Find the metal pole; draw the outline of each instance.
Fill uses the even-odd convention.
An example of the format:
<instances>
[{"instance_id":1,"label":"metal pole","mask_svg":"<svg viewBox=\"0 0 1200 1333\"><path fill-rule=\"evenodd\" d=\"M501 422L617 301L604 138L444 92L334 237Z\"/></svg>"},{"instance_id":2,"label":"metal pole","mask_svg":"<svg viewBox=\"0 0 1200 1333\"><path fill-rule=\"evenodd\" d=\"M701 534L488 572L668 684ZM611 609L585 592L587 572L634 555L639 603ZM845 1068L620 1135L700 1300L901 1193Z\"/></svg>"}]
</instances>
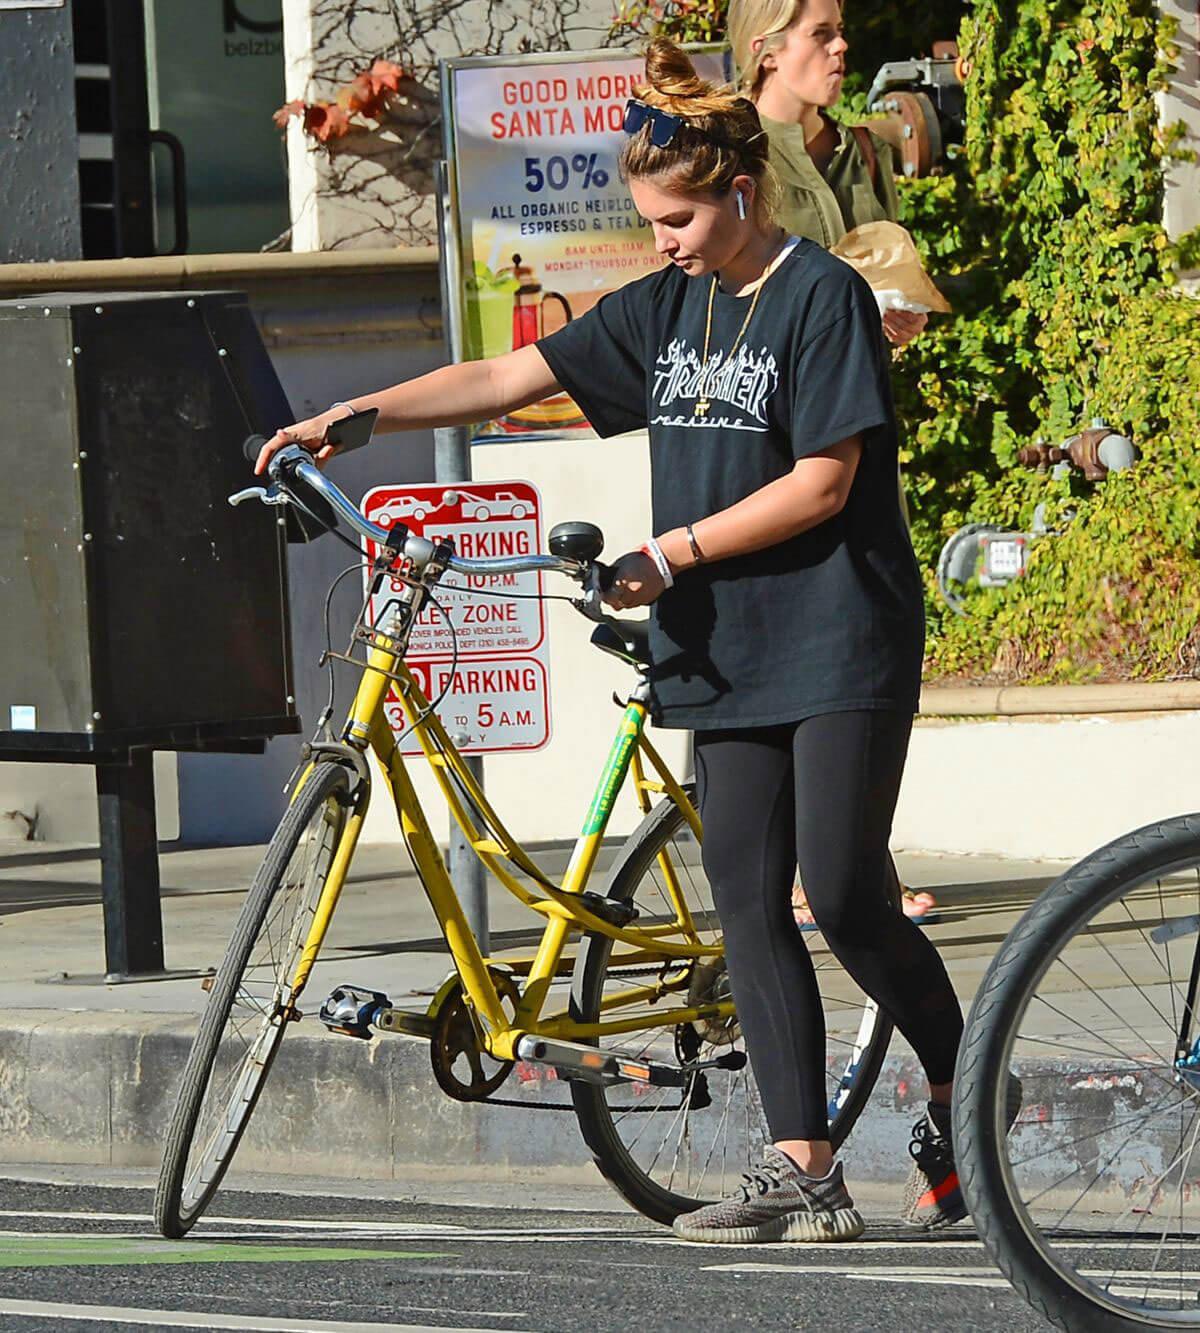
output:
<instances>
[{"instance_id":1,"label":"metal pole","mask_svg":"<svg viewBox=\"0 0 1200 1333\"><path fill-rule=\"evenodd\" d=\"M486 871L458 826L452 818L449 827L448 858L449 874L462 903L469 924L486 956L490 951L490 941ZM458 273L457 236L450 206L450 174L446 161L440 161L437 172L438 210L442 312L448 361L458 360L459 332L458 283L451 278ZM434 431L435 453L435 482L464 483L471 480L470 431L466 426L439 427ZM466 766L482 786L484 765L480 756L465 757ZM443 68L443 83L447 74Z\"/></svg>"},{"instance_id":2,"label":"metal pole","mask_svg":"<svg viewBox=\"0 0 1200 1333\"><path fill-rule=\"evenodd\" d=\"M102 894L107 978L125 980L139 974L158 974L164 971L163 938L152 751L134 749L129 763L111 762L96 765L100 831Z\"/></svg>"},{"instance_id":3,"label":"metal pole","mask_svg":"<svg viewBox=\"0 0 1200 1333\"><path fill-rule=\"evenodd\" d=\"M490 952L487 888L487 878L484 866L468 843L457 823L451 817L449 831L449 874L463 904L467 919L485 955ZM470 480L470 432L466 426L441 427L435 430L435 480L441 483L462 483ZM465 756L465 765L481 785L483 780L483 762L481 756Z\"/></svg>"}]
</instances>

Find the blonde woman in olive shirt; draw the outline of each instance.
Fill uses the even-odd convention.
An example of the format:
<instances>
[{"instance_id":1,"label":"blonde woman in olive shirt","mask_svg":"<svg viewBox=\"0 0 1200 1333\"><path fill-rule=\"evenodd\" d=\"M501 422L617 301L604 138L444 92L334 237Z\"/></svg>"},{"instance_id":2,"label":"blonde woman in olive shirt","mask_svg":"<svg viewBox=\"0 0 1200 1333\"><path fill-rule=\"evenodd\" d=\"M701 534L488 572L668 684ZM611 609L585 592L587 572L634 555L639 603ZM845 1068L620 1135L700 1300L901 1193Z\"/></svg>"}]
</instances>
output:
<instances>
[{"instance_id":1,"label":"blonde woman in olive shirt","mask_svg":"<svg viewBox=\"0 0 1200 1333\"><path fill-rule=\"evenodd\" d=\"M871 221L896 220L898 211L891 146L867 130L851 131L824 112L840 97L847 46L838 0L729 0L728 34L742 87L754 101L770 142L769 158L784 188L778 219L789 233L806 237L828 249L854 227ZM891 309L882 316L885 335L896 347L905 345L926 327L927 315ZM904 914L920 919L936 905L932 894L903 890ZM798 924L809 926L814 919L799 885L792 897ZM862 138L869 140L873 164L864 156Z\"/></svg>"},{"instance_id":2,"label":"blonde woman in olive shirt","mask_svg":"<svg viewBox=\"0 0 1200 1333\"><path fill-rule=\"evenodd\" d=\"M840 97L847 48L838 0L730 0L727 29L742 87L756 105L770 141L770 160L783 184L783 202L777 216L786 230L829 248L856 226L873 221L896 220L898 208L890 145L871 133L868 137L876 159L873 172L854 132L833 120L824 110ZM904 346L926 326L927 315L889 309L883 317L884 332L893 345Z\"/></svg>"}]
</instances>

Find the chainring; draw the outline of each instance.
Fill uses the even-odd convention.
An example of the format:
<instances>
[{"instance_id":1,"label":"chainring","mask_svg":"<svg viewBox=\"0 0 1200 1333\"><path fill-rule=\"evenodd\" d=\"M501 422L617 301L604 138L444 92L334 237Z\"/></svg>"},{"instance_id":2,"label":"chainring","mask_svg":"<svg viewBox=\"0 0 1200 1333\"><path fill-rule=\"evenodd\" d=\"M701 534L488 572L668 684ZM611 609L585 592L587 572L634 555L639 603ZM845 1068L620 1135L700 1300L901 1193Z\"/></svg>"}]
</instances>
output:
<instances>
[{"instance_id":1,"label":"chainring","mask_svg":"<svg viewBox=\"0 0 1200 1333\"><path fill-rule=\"evenodd\" d=\"M435 1027L430 1043L430 1055L434 1076L440 1088L450 1097L465 1102L483 1101L499 1088L513 1068L513 1062L496 1060L483 1049L482 1030L473 1009L466 1001L460 981L445 995L434 1017ZM514 1011L520 997L516 982L509 973L491 967L489 974L502 1002L508 1001Z\"/></svg>"}]
</instances>

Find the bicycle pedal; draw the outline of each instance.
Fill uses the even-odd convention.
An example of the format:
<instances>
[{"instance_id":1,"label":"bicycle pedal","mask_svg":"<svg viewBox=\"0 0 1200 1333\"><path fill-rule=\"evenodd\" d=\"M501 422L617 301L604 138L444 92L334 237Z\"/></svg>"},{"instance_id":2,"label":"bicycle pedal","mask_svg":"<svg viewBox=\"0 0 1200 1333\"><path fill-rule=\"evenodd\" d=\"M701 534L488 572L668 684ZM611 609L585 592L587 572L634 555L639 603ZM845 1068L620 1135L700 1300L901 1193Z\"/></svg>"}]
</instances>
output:
<instances>
[{"instance_id":1,"label":"bicycle pedal","mask_svg":"<svg viewBox=\"0 0 1200 1333\"><path fill-rule=\"evenodd\" d=\"M369 1041L373 1035L371 1028L380 1010L390 1008L390 1000L384 993L371 991L344 984L334 989L322 1004L318 1014L320 1020L330 1031Z\"/></svg>"},{"instance_id":2,"label":"bicycle pedal","mask_svg":"<svg viewBox=\"0 0 1200 1333\"><path fill-rule=\"evenodd\" d=\"M632 902L614 899L595 892L586 891L579 895L581 903L587 910L608 924L618 927L624 927L636 919L639 911Z\"/></svg>"}]
</instances>

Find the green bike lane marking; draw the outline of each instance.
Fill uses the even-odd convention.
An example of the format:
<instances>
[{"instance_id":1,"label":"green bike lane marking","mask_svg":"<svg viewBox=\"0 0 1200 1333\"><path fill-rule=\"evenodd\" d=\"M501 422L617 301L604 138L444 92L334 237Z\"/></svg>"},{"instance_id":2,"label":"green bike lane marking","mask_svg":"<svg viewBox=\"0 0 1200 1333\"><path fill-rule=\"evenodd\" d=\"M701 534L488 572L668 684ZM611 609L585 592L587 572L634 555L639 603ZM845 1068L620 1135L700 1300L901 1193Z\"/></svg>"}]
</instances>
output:
<instances>
[{"instance_id":1,"label":"green bike lane marking","mask_svg":"<svg viewBox=\"0 0 1200 1333\"><path fill-rule=\"evenodd\" d=\"M211 1263L217 1262L274 1263L399 1260L412 1261L458 1258L449 1252L320 1246L280 1245L229 1242L173 1241L146 1237L64 1236L16 1236L0 1234L0 1268L26 1268L60 1266Z\"/></svg>"}]
</instances>

